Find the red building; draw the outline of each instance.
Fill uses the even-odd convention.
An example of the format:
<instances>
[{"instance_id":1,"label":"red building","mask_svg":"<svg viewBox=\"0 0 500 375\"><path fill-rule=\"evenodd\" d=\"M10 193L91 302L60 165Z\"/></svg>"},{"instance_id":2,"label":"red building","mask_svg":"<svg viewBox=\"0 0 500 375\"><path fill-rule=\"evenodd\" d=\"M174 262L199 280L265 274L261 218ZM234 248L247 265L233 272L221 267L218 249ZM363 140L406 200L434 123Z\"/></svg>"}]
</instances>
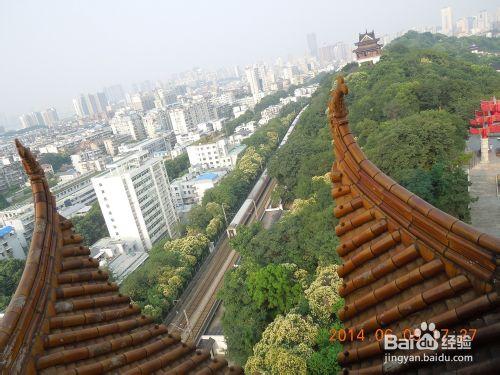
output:
<instances>
[{"instance_id":1,"label":"red building","mask_svg":"<svg viewBox=\"0 0 500 375\"><path fill-rule=\"evenodd\" d=\"M353 51L355 53L358 64L366 62L370 62L375 63L380 60L382 45L377 42L381 39L375 37L374 31L370 32L365 31L365 34L359 34L359 41L354 44L358 47Z\"/></svg>"},{"instance_id":2,"label":"red building","mask_svg":"<svg viewBox=\"0 0 500 375\"><path fill-rule=\"evenodd\" d=\"M481 101L480 110L475 110L475 118L470 120L470 134L481 134L482 138L487 138L490 133L500 133L500 102L495 99L497 98L492 98L491 100L485 101Z\"/></svg>"}]
</instances>

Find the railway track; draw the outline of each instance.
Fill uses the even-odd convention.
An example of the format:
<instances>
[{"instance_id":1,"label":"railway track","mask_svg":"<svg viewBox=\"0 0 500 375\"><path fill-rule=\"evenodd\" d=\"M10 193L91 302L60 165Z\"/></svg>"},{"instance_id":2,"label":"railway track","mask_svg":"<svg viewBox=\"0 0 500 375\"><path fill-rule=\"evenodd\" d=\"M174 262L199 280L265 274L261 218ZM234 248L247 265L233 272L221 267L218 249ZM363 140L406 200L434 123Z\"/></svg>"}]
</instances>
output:
<instances>
[{"instance_id":1,"label":"railway track","mask_svg":"<svg viewBox=\"0 0 500 375\"><path fill-rule=\"evenodd\" d=\"M217 292L222 287L223 277L226 271L232 268L237 261L239 257L238 253L230 248L229 240L226 236L220 243L219 247L214 250L215 253L211 259L207 259L207 266L200 269L200 274L186 296L183 296L182 301L175 309L177 314L168 316L166 322L171 330L180 332L184 341L189 342L191 341L196 343L203 332L201 332L211 311L217 300ZM252 215L247 222L247 224L255 221L256 217L261 218L264 213L271 194L276 184L275 179L271 181L257 203L257 215Z\"/></svg>"},{"instance_id":2,"label":"railway track","mask_svg":"<svg viewBox=\"0 0 500 375\"><path fill-rule=\"evenodd\" d=\"M164 323L168 325L170 330L176 331L180 332L184 341L197 343L207 325L212 312L217 303L217 292L222 286L224 274L233 267L239 257L238 253L231 249L229 244L229 240L225 234L215 248L213 253L209 255L195 277L180 298L180 300L166 319ZM267 203L270 199L271 194L277 184L276 180L272 179L268 183L264 191L254 203L255 207L255 214L247 217L243 223L248 224L261 219L265 211ZM297 123L300 116L307 107L306 105L292 122L292 125L279 146L279 148L283 146Z\"/></svg>"}]
</instances>

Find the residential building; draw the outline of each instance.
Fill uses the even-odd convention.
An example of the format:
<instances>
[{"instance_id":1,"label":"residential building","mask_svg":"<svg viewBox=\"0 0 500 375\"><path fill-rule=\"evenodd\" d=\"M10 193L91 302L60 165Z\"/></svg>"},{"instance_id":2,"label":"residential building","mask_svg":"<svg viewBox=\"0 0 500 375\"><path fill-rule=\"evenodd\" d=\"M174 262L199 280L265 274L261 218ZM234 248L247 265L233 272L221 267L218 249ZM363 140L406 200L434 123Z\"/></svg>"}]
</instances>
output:
<instances>
[{"instance_id":1,"label":"residential building","mask_svg":"<svg viewBox=\"0 0 500 375\"><path fill-rule=\"evenodd\" d=\"M197 168L206 169L227 168L231 169L235 166L238 154L245 149L243 145L236 146L232 145L225 139L221 139L216 141L207 143L200 143L187 146L187 151L191 166Z\"/></svg>"},{"instance_id":2,"label":"residential building","mask_svg":"<svg viewBox=\"0 0 500 375\"><path fill-rule=\"evenodd\" d=\"M72 164L76 171L82 174L97 171L101 171L105 170L105 165L112 161L111 156L105 154L99 149L85 149L76 154L71 155Z\"/></svg>"},{"instance_id":3,"label":"residential building","mask_svg":"<svg viewBox=\"0 0 500 375\"><path fill-rule=\"evenodd\" d=\"M105 92L99 92L95 94L81 94L76 98L73 99L73 104L76 115L80 118L87 118L87 117L95 119L107 117L107 106L108 102Z\"/></svg>"},{"instance_id":4,"label":"residential building","mask_svg":"<svg viewBox=\"0 0 500 375\"><path fill-rule=\"evenodd\" d=\"M26 248L26 244L23 246L21 242L22 238L20 238L16 235L15 230L12 226L5 226L0 229L0 260L12 258L21 259L26 259L26 254L24 248Z\"/></svg>"},{"instance_id":5,"label":"residential building","mask_svg":"<svg viewBox=\"0 0 500 375\"><path fill-rule=\"evenodd\" d=\"M315 33L311 33L306 35L308 49L309 55L313 57L318 57L318 47L316 35Z\"/></svg>"},{"instance_id":6,"label":"residential building","mask_svg":"<svg viewBox=\"0 0 500 375\"><path fill-rule=\"evenodd\" d=\"M148 111L156 107L154 103L155 99L153 95L150 93L137 93L133 95L132 95L130 99L131 105L134 110L139 111Z\"/></svg>"},{"instance_id":7,"label":"residential building","mask_svg":"<svg viewBox=\"0 0 500 375\"><path fill-rule=\"evenodd\" d=\"M116 104L119 103L125 100L125 93L121 85L112 85L114 86L106 87L104 90L105 94L111 104L112 103Z\"/></svg>"},{"instance_id":8,"label":"residential building","mask_svg":"<svg viewBox=\"0 0 500 375\"><path fill-rule=\"evenodd\" d=\"M88 107L87 100L83 94L80 94L78 97L73 99L73 104L75 112L77 116L77 117L82 118L88 117L90 114L89 108Z\"/></svg>"},{"instance_id":9,"label":"residential building","mask_svg":"<svg viewBox=\"0 0 500 375\"><path fill-rule=\"evenodd\" d=\"M143 115L142 117L145 130L148 137L152 138L163 132L173 130L172 125L171 119L167 112L162 109L152 109Z\"/></svg>"},{"instance_id":10,"label":"residential building","mask_svg":"<svg viewBox=\"0 0 500 375\"><path fill-rule=\"evenodd\" d=\"M115 134L103 140L103 145L107 154L111 156L116 156L119 152L118 148L121 144L129 141L133 138L128 134Z\"/></svg>"},{"instance_id":11,"label":"residential building","mask_svg":"<svg viewBox=\"0 0 500 375\"><path fill-rule=\"evenodd\" d=\"M6 191L12 188L16 188L22 186L26 181L21 164L17 161L9 160L9 163L0 163L0 192Z\"/></svg>"},{"instance_id":12,"label":"residential building","mask_svg":"<svg viewBox=\"0 0 500 375\"><path fill-rule=\"evenodd\" d=\"M49 108L41 112L42 116L42 117L46 126L51 127L55 125L59 122L59 118L57 112L54 108Z\"/></svg>"},{"instance_id":13,"label":"residential building","mask_svg":"<svg viewBox=\"0 0 500 375\"><path fill-rule=\"evenodd\" d=\"M262 97L262 93L263 89L261 79L260 81L258 69L256 66L250 66L245 68L245 72L246 78L250 88L254 102L254 104L258 103Z\"/></svg>"},{"instance_id":14,"label":"residential building","mask_svg":"<svg viewBox=\"0 0 500 375\"><path fill-rule=\"evenodd\" d=\"M489 31L491 26L489 21L488 12L485 10L481 10L478 15L477 18L477 33L483 34Z\"/></svg>"},{"instance_id":15,"label":"residential building","mask_svg":"<svg viewBox=\"0 0 500 375\"><path fill-rule=\"evenodd\" d=\"M186 213L191 209L193 205L198 204L202 201L204 195L207 190L213 188L222 178L227 172L226 170L215 170L210 172L200 173L190 173L173 180L170 185L171 192L175 207L178 213Z\"/></svg>"},{"instance_id":16,"label":"residential building","mask_svg":"<svg viewBox=\"0 0 500 375\"><path fill-rule=\"evenodd\" d=\"M452 10L450 6L441 9L441 32L444 34L448 36L452 36L453 34L453 25Z\"/></svg>"},{"instance_id":17,"label":"residential building","mask_svg":"<svg viewBox=\"0 0 500 375\"><path fill-rule=\"evenodd\" d=\"M115 281L119 284L131 273L141 265L150 255L144 251L138 251L128 244L126 241L104 237L89 247L92 258L99 260L100 266L106 266L111 272Z\"/></svg>"},{"instance_id":18,"label":"residential building","mask_svg":"<svg viewBox=\"0 0 500 375\"><path fill-rule=\"evenodd\" d=\"M25 129L36 126L46 126L46 124L42 115L40 112L30 112L32 113L21 115L19 118L21 125L22 128Z\"/></svg>"},{"instance_id":19,"label":"residential building","mask_svg":"<svg viewBox=\"0 0 500 375\"><path fill-rule=\"evenodd\" d=\"M111 129L112 127L113 134L121 134L130 135L133 140L141 140L146 138L146 133L142 119L142 117L135 111L125 110L121 110L116 112L114 116L110 121Z\"/></svg>"},{"instance_id":20,"label":"residential building","mask_svg":"<svg viewBox=\"0 0 500 375\"><path fill-rule=\"evenodd\" d=\"M162 158L153 158L142 161L137 167L127 162L118 164L105 176L93 178L92 182L111 238L126 241L137 250L149 250L155 242L167 236L173 238L177 236L177 227L178 219L171 196L169 181Z\"/></svg>"},{"instance_id":21,"label":"residential building","mask_svg":"<svg viewBox=\"0 0 500 375\"><path fill-rule=\"evenodd\" d=\"M194 124L190 121L184 108L179 106L174 108L170 109L168 113L170 118L173 130L176 135L181 135L190 133L194 128Z\"/></svg>"},{"instance_id":22,"label":"residential building","mask_svg":"<svg viewBox=\"0 0 500 375\"><path fill-rule=\"evenodd\" d=\"M100 175L99 171L78 177L74 177L70 180L65 180L68 182L58 184L53 188L53 192L56 202L56 206L63 216L70 219L75 213L85 206L91 206L96 199L96 195L91 182L91 178ZM9 207L0 211L0 225L9 226L13 227L23 246L30 242L34 228L33 200L30 198L20 203Z\"/></svg>"},{"instance_id":23,"label":"residential building","mask_svg":"<svg viewBox=\"0 0 500 375\"><path fill-rule=\"evenodd\" d=\"M319 60L321 64L325 65L329 63L331 63L335 60L336 60L335 50L335 46L333 45L327 45L320 48L319 47L318 54Z\"/></svg>"},{"instance_id":24,"label":"residential building","mask_svg":"<svg viewBox=\"0 0 500 375\"><path fill-rule=\"evenodd\" d=\"M154 138L149 138L138 142L130 143L125 143L119 146L118 150L120 154L133 152L140 151L147 151L150 157L156 157L168 155L172 147L171 139L170 134L159 135Z\"/></svg>"}]
</instances>

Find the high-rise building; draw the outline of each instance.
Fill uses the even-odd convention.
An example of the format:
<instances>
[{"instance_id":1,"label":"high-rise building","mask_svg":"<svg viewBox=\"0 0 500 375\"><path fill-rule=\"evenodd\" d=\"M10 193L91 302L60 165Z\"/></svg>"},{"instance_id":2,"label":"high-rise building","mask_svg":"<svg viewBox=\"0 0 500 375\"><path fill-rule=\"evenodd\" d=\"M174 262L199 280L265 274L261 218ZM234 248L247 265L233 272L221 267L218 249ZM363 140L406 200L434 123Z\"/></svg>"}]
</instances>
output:
<instances>
[{"instance_id":1,"label":"high-rise building","mask_svg":"<svg viewBox=\"0 0 500 375\"><path fill-rule=\"evenodd\" d=\"M97 98L97 102L99 113L106 113L107 111L108 100L106 94L103 92L97 92L96 96Z\"/></svg>"},{"instance_id":2,"label":"high-rise building","mask_svg":"<svg viewBox=\"0 0 500 375\"><path fill-rule=\"evenodd\" d=\"M149 111L143 115L143 121L144 127L148 137L153 138L162 132L169 131L173 130L171 121L169 116L164 110L160 109L154 109Z\"/></svg>"},{"instance_id":3,"label":"high-rise building","mask_svg":"<svg viewBox=\"0 0 500 375\"><path fill-rule=\"evenodd\" d=\"M21 124L21 128L26 129L30 127L34 126L34 125L31 118L28 114L24 114L19 117L19 120Z\"/></svg>"},{"instance_id":4,"label":"high-rise building","mask_svg":"<svg viewBox=\"0 0 500 375\"><path fill-rule=\"evenodd\" d=\"M144 128L142 117L135 111L119 110L121 111L116 112L114 116L110 121L111 129L112 127L113 134L123 134L130 135L133 140L141 140L146 138L146 132Z\"/></svg>"},{"instance_id":5,"label":"high-rise building","mask_svg":"<svg viewBox=\"0 0 500 375\"><path fill-rule=\"evenodd\" d=\"M445 34L445 35L449 36L453 35L453 23L452 12L452 8L448 6L449 7L442 8L441 11L441 33Z\"/></svg>"},{"instance_id":6,"label":"high-rise building","mask_svg":"<svg viewBox=\"0 0 500 375\"><path fill-rule=\"evenodd\" d=\"M130 99L130 103L132 107L133 108L138 111L147 111L154 108L155 107L154 103L155 97L150 93L137 93L133 95L132 95Z\"/></svg>"},{"instance_id":7,"label":"high-rise building","mask_svg":"<svg viewBox=\"0 0 500 375\"><path fill-rule=\"evenodd\" d=\"M229 143L228 139L222 139L209 143L202 143L190 145L186 148L191 166L203 169L230 168L234 167L236 164L238 154L245 148L241 146L235 147Z\"/></svg>"},{"instance_id":8,"label":"high-rise building","mask_svg":"<svg viewBox=\"0 0 500 375\"><path fill-rule=\"evenodd\" d=\"M333 62L336 58L336 50L334 45L327 45L319 48L318 53L319 60L321 64L325 64Z\"/></svg>"},{"instance_id":9,"label":"high-rise building","mask_svg":"<svg viewBox=\"0 0 500 375\"><path fill-rule=\"evenodd\" d=\"M194 129L194 126L188 117L187 112L182 106L177 106L179 107L171 108L168 112L174 133L177 135L187 134Z\"/></svg>"},{"instance_id":10,"label":"high-rise building","mask_svg":"<svg viewBox=\"0 0 500 375\"><path fill-rule=\"evenodd\" d=\"M81 93L78 97L73 99L73 104L75 111L75 112L79 118L84 118L90 116L90 111L88 105L88 101L86 97L82 94Z\"/></svg>"},{"instance_id":11,"label":"high-rise building","mask_svg":"<svg viewBox=\"0 0 500 375\"><path fill-rule=\"evenodd\" d=\"M477 18L477 32L480 33L484 33L490 30L490 24L488 16L488 12L485 10L481 10L478 15Z\"/></svg>"},{"instance_id":12,"label":"high-rise building","mask_svg":"<svg viewBox=\"0 0 500 375\"><path fill-rule=\"evenodd\" d=\"M54 108L49 108L43 111L42 110L42 115L44 122L46 126L51 127L58 123L59 122L59 118L57 112Z\"/></svg>"},{"instance_id":13,"label":"high-rise building","mask_svg":"<svg viewBox=\"0 0 500 375\"><path fill-rule=\"evenodd\" d=\"M460 37L461 36L465 36L469 35L470 31L470 30L468 27L468 23L466 18L461 18L457 20L455 30L455 34Z\"/></svg>"},{"instance_id":14,"label":"high-rise building","mask_svg":"<svg viewBox=\"0 0 500 375\"><path fill-rule=\"evenodd\" d=\"M46 124L42 115L40 112L30 112L32 113L21 115L19 118L21 125L22 128L25 129L30 127L39 126L46 126Z\"/></svg>"},{"instance_id":15,"label":"high-rise building","mask_svg":"<svg viewBox=\"0 0 500 375\"><path fill-rule=\"evenodd\" d=\"M115 85L104 88L104 92L106 96L110 103L115 103L115 104L125 100L125 93L121 85Z\"/></svg>"},{"instance_id":16,"label":"high-rise building","mask_svg":"<svg viewBox=\"0 0 500 375\"><path fill-rule=\"evenodd\" d=\"M95 94L80 94L77 98L73 99L73 105L76 113L79 118L83 118L90 117L95 119L105 116L107 111L106 107L108 102L106 96L104 92L99 92Z\"/></svg>"},{"instance_id":17,"label":"high-rise building","mask_svg":"<svg viewBox=\"0 0 500 375\"><path fill-rule=\"evenodd\" d=\"M257 67L255 66L249 66L245 68L245 72L246 78L250 88L254 101L255 104L259 102L262 96L261 94L262 90L262 85L259 76L259 72Z\"/></svg>"},{"instance_id":18,"label":"high-rise building","mask_svg":"<svg viewBox=\"0 0 500 375\"><path fill-rule=\"evenodd\" d=\"M307 41L308 49L309 54L314 57L318 57L318 47L316 35L315 33L308 33L306 37Z\"/></svg>"},{"instance_id":19,"label":"high-rise building","mask_svg":"<svg viewBox=\"0 0 500 375\"><path fill-rule=\"evenodd\" d=\"M130 160L120 160L116 162L115 169L104 176L93 178L92 182L111 238L127 241L135 250L149 250L155 242L167 236L173 238L178 235L177 230L178 219L171 195L169 181L162 158L143 159L134 165ZM147 150L141 154L148 155Z\"/></svg>"}]
</instances>

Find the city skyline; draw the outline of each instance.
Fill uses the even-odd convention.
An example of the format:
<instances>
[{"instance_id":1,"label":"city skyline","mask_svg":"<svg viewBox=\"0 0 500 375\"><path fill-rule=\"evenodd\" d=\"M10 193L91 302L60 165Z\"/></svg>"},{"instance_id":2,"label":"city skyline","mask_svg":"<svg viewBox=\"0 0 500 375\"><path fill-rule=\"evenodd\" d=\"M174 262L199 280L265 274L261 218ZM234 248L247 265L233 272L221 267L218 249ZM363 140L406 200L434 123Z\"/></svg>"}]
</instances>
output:
<instances>
[{"instance_id":1,"label":"city skyline","mask_svg":"<svg viewBox=\"0 0 500 375\"><path fill-rule=\"evenodd\" d=\"M192 30L188 33L170 17L161 18L162 11L185 13L184 5L176 4L170 8L164 4L147 2L142 9L152 20L165 21L166 30L174 33L181 32L183 37L171 39L166 34L163 39L158 39L158 25L145 27L141 32L137 30L145 21L139 16L137 25L125 23L137 17L137 5L125 3L120 9L123 13L117 22L115 14L117 4L99 4L100 13L91 12L92 7L70 2L56 6L52 3L40 5L28 2L17 4L0 3L1 32L0 37L6 56L13 57L0 62L0 81L5 82L0 89L0 111L9 117L53 107L63 114L72 110L72 98L83 92L95 92L117 83L129 86L134 82L164 80L176 73L197 66L207 69L237 65L244 66L260 60L272 60L280 56L303 55L307 52L306 34L315 33L319 47L343 41L351 45L363 29L375 29L378 35L398 32L408 25L402 2L386 3L382 14L378 3L338 5L340 28L330 29L331 14L327 17L313 10L328 6L324 1L294 2L295 7L289 7L289 2L278 1L267 7L258 18L252 17L257 10L237 5L230 6L223 19L210 13L226 2L220 1L208 9L205 3L191 9L194 20L210 19L208 31L201 26L190 25ZM432 13L423 6L411 13L411 26L440 25L440 8L452 6L455 19L469 14L473 14L484 8L492 12L496 5L483 0L469 5L464 1L429 2ZM258 30L247 29L252 19L258 20ZM280 29L275 31L276 14L280 19ZM395 20L390 16L400 11L401 20ZM204 53L208 44L215 53ZM95 29L101 30L100 38L95 38ZM40 17L47 21L36 27ZM252 8L263 9L257 1ZM138 35L127 39L126 35L130 36L135 30ZM388 26L383 18L390 18L391 22ZM204 43L208 38L217 43ZM304 17L304 12L311 13L311 17ZM226 33L229 27L233 33ZM140 34L145 38L139 41Z\"/></svg>"}]
</instances>

